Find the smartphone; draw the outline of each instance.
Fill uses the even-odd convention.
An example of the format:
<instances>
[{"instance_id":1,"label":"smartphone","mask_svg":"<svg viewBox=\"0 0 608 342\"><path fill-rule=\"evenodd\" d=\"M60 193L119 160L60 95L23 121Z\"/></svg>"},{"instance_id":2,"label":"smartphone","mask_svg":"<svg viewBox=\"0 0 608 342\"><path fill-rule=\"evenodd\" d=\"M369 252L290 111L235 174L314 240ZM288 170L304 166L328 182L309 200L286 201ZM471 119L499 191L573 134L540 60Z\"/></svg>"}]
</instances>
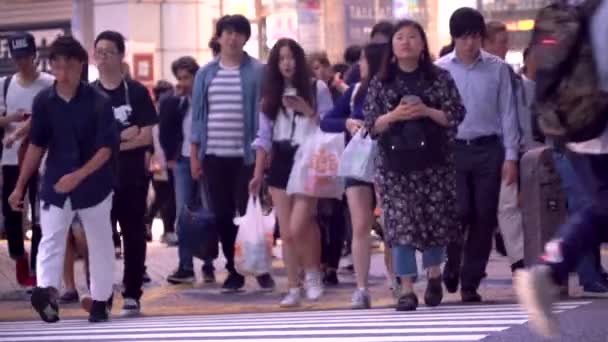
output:
<instances>
[{"instance_id":1,"label":"smartphone","mask_svg":"<svg viewBox=\"0 0 608 342\"><path fill-rule=\"evenodd\" d=\"M283 96L286 97L293 97L297 96L297 89L292 87L289 87L284 90Z\"/></svg>"},{"instance_id":2,"label":"smartphone","mask_svg":"<svg viewBox=\"0 0 608 342\"><path fill-rule=\"evenodd\" d=\"M402 97L400 103L403 104L408 104L412 105L413 104L417 104L421 102L421 100L418 96L412 95L406 95Z\"/></svg>"}]
</instances>

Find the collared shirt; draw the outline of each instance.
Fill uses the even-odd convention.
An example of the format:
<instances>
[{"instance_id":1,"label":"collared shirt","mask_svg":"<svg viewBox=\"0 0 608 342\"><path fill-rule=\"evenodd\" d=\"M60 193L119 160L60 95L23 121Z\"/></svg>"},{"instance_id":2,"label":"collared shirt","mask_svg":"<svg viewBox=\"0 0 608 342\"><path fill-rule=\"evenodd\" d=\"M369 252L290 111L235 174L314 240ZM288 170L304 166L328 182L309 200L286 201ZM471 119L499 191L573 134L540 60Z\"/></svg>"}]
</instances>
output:
<instances>
[{"instance_id":1,"label":"collared shirt","mask_svg":"<svg viewBox=\"0 0 608 342\"><path fill-rule=\"evenodd\" d=\"M104 165L85 179L69 194L58 194L54 189L55 184L64 176L81 168L102 148L107 147L117 151L119 140L118 130L109 98L86 83L81 83L74 97L67 102L58 95L54 86L45 89L35 98L32 113L31 144L47 149L46 169L43 177L41 193L41 199L44 205L52 205L62 208L69 197L73 209L82 209L92 207L103 201L111 193L113 186L113 163L115 156L111 157Z\"/></svg>"},{"instance_id":2,"label":"collared shirt","mask_svg":"<svg viewBox=\"0 0 608 342\"><path fill-rule=\"evenodd\" d=\"M520 138L519 125L513 91L509 66L498 58L482 50L477 61L470 65L466 65L459 60L454 51L437 61L437 65L449 71L455 81L467 111L464 120L458 127L457 138L467 140L490 135L502 135L507 160L518 160Z\"/></svg>"}]
</instances>

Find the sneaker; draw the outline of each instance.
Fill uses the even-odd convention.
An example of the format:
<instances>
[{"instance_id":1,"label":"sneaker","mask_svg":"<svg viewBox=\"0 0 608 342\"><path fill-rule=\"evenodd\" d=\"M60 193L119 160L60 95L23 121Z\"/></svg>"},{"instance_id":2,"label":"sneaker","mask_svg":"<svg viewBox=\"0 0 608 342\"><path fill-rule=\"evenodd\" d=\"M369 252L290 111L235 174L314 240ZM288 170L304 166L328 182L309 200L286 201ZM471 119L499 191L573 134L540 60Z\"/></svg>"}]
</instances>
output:
<instances>
[{"instance_id":1,"label":"sneaker","mask_svg":"<svg viewBox=\"0 0 608 342\"><path fill-rule=\"evenodd\" d=\"M58 302L61 304L70 304L79 302L79 296L77 291L75 290L67 290L63 295L59 297Z\"/></svg>"},{"instance_id":2,"label":"sneaker","mask_svg":"<svg viewBox=\"0 0 608 342\"><path fill-rule=\"evenodd\" d=\"M193 271L188 271L180 269L177 269L174 273L168 276L167 281L171 284L177 285L178 284L193 284L195 280L195 276Z\"/></svg>"},{"instance_id":3,"label":"sneaker","mask_svg":"<svg viewBox=\"0 0 608 342\"><path fill-rule=\"evenodd\" d=\"M222 287L223 290L227 292L237 291L243 288L245 284L245 278L241 275L235 272L231 272L226 279Z\"/></svg>"},{"instance_id":4,"label":"sneaker","mask_svg":"<svg viewBox=\"0 0 608 342\"><path fill-rule=\"evenodd\" d=\"M258 283L261 289L267 291L273 291L275 288L275 282L271 275L267 273L256 277Z\"/></svg>"},{"instance_id":5,"label":"sneaker","mask_svg":"<svg viewBox=\"0 0 608 342\"><path fill-rule=\"evenodd\" d=\"M216 278L213 269L208 269L203 266L202 270L203 278L203 282L206 284L212 284L216 282Z\"/></svg>"},{"instance_id":6,"label":"sneaker","mask_svg":"<svg viewBox=\"0 0 608 342\"><path fill-rule=\"evenodd\" d=\"M327 270L324 272L323 279L323 284L326 286L338 286L339 282L337 274L338 273L334 270Z\"/></svg>"},{"instance_id":7,"label":"sneaker","mask_svg":"<svg viewBox=\"0 0 608 342\"><path fill-rule=\"evenodd\" d=\"M122 309L121 313L121 317L132 317L140 315L141 311L140 303L139 301L132 298L124 298L123 306Z\"/></svg>"},{"instance_id":8,"label":"sneaker","mask_svg":"<svg viewBox=\"0 0 608 342\"><path fill-rule=\"evenodd\" d=\"M85 312L90 313L92 312L93 306L94 301L91 296L87 294L88 295L83 295L80 300L81 307ZM106 303L109 312L110 311L111 312L113 304L113 294L112 294Z\"/></svg>"},{"instance_id":9,"label":"sneaker","mask_svg":"<svg viewBox=\"0 0 608 342\"><path fill-rule=\"evenodd\" d=\"M175 232L170 232L162 235L161 241L170 247L174 247L178 245L178 238Z\"/></svg>"},{"instance_id":10,"label":"sneaker","mask_svg":"<svg viewBox=\"0 0 608 342\"><path fill-rule=\"evenodd\" d=\"M102 301L92 301L89 316L89 322L94 323L103 322L107 322L109 319L111 309L110 305L106 302Z\"/></svg>"},{"instance_id":11,"label":"sneaker","mask_svg":"<svg viewBox=\"0 0 608 342\"><path fill-rule=\"evenodd\" d=\"M306 272L305 277L304 285L307 299L314 301L318 300L322 296L324 291L323 287L321 283L321 274L317 270L313 272Z\"/></svg>"},{"instance_id":12,"label":"sneaker","mask_svg":"<svg viewBox=\"0 0 608 342\"><path fill-rule=\"evenodd\" d=\"M55 298L54 289L50 288L42 288L38 287L33 290L31 298L31 303L33 307L38 313L43 321L50 323L54 323L59 321L59 308L57 302Z\"/></svg>"},{"instance_id":13,"label":"sneaker","mask_svg":"<svg viewBox=\"0 0 608 342\"><path fill-rule=\"evenodd\" d=\"M462 302L465 303L478 303L482 302L482 298L476 290L463 289L461 290L461 294Z\"/></svg>"},{"instance_id":14,"label":"sneaker","mask_svg":"<svg viewBox=\"0 0 608 342\"><path fill-rule=\"evenodd\" d=\"M358 289L353 293L352 297L351 304L352 309L370 309L371 307L371 298L369 294L368 290Z\"/></svg>"},{"instance_id":15,"label":"sneaker","mask_svg":"<svg viewBox=\"0 0 608 342\"><path fill-rule=\"evenodd\" d=\"M608 282L602 281L598 281L588 284L583 285L583 295L587 297L598 298L608 298Z\"/></svg>"},{"instance_id":16,"label":"sneaker","mask_svg":"<svg viewBox=\"0 0 608 342\"><path fill-rule=\"evenodd\" d=\"M20 257L16 260L16 273L15 271L17 281L19 285L26 286L25 284L30 276L29 257L27 253L26 253Z\"/></svg>"},{"instance_id":17,"label":"sneaker","mask_svg":"<svg viewBox=\"0 0 608 342\"><path fill-rule=\"evenodd\" d=\"M529 315L530 323L530 327L537 333L542 336L549 338L555 336L558 331L557 322L552 312L552 306L554 299L559 291L559 287L554 282L551 277L549 266L544 265L540 265L527 270L517 271L514 281L515 291L520 303Z\"/></svg>"},{"instance_id":18,"label":"sneaker","mask_svg":"<svg viewBox=\"0 0 608 342\"><path fill-rule=\"evenodd\" d=\"M146 284L150 283L151 281L151 279L148 273L147 272L146 270L143 275L143 283Z\"/></svg>"},{"instance_id":19,"label":"sneaker","mask_svg":"<svg viewBox=\"0 0 608 342\"><path fill-rule=\"evenodd\" d=\"M293 288L288 290L288 292L286 296L281 300L280 305L280 306L285 308L292 307L296 307L300 305L301 303L301 292L300 288Z\"/></svg>"}]
</instances>

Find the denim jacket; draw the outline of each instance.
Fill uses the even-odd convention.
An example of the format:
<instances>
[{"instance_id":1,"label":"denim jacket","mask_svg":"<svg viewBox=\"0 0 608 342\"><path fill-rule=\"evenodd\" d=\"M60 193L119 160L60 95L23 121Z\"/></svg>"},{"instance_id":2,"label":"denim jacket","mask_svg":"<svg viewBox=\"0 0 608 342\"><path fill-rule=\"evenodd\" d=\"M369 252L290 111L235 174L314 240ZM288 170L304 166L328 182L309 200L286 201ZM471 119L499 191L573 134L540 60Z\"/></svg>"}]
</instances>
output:
<instances>
[{"instance_id":1,"label":"denim jacket","mask_svg":"<svg viewBox=\"0 0 608 342\"><path fill-rule=\"evenodd\" d=\"M262 80L264 66L254 58L245 54L241 63L240 70L241 83L242 87L244 120L244 142L245 150L244 161L246 165L252 165L255 161L255 152L252 148L248 148L252 143L256 136L258 125L258 111ZM219 57L215 59L199 70L196 75L194 84L192 102L192 127L191 142L199 146L199 157L202 162L206 153L207 147L208 111L209 107L208 98L208 90L210 85L220 68Z\"/></svg>"}]
</instances>

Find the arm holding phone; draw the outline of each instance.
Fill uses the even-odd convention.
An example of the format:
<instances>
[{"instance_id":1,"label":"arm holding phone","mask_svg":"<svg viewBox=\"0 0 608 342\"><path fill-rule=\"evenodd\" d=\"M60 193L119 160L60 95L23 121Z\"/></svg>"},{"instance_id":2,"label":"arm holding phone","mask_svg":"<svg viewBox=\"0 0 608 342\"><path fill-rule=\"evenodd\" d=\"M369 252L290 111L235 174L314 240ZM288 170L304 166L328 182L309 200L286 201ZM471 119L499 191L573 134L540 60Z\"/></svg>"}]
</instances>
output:
<instances>
[{"instance_id":1,"label":"arm holding phone","mask_svg":"<svg viewBox=\"0 0 608 342\"><path fill-rule=\"evenodd\" d=\"M423 118L429 118L438 124L445 127L449 126L449 122L447 116L443 111L431 108L427 106L416 96L407 95L403 97L399 105L393 110L379 117L376 121L374 127L374 133L377 134L381 133L387 130L393 123L401 121L417 120Z\"/></svg>"}]
</instances>

